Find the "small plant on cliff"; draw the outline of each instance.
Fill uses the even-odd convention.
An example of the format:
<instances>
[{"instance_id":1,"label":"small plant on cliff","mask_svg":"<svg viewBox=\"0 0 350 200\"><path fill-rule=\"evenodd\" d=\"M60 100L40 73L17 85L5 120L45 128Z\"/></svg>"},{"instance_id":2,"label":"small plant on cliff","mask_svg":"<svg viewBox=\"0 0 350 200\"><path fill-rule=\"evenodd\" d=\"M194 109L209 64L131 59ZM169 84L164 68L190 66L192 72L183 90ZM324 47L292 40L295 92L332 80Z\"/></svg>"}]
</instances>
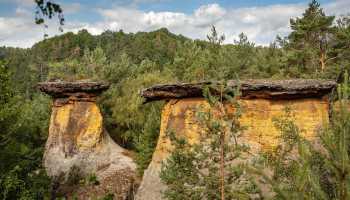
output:
<instances>
[{"instance_id":1,"label":"small plant on cliff","mask_svg":"<svg viewBox=\"0 0 350 200\"><path fill-rule=\"evenodd\" d=\"M108 193L103 197L98 200L113 200L114 198L114 194L110 193Z\"/></svg>"},{"instance_id":2,"label":"small plant on cliff","mask_svg":"<svg viewBox=\"0 0 350 200\"><path fill-rule=\"evenodd\" d=\"M86 179L88 185L98 185L101 183L97 180L99 179L97 178L96 174L92 173L94 174L89 174Z\"/></svg>"},{"instance_id":3,"label":"small plant on cliff","mask_svg":"<svg viewBox=\"0 0 350 200\"><path fill-rule=\"evenodd\" d=\"M243 129L238 120L241 114L240 106L236 98L239 90L233 91L219 84L219 88L208 87L203 91L209 106L200 108L198 116L198 122L202 128L203 132L199 142L191 145L186 139L176 136L176 132L168 134L174 146L174 150L162 167L161 176L162 181L168 186L164 193L164 197L171 200L188 199L195 200L210 199L214 200L237 199L250 199L255 197L259 198L259 191L257 187L251 179L246 174L242 164L249 148L239 143L239 139ZM211 94L211 91L218 91L215 96Z\"/></svg>"}]
</instances>

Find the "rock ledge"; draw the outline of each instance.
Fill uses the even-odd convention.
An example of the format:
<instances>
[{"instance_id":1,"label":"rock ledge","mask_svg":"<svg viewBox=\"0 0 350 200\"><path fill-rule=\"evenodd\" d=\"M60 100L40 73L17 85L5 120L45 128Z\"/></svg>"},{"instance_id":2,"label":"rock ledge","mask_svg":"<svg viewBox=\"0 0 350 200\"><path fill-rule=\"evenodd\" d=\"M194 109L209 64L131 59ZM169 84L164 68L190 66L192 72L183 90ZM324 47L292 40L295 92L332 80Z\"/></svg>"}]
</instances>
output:
<instances>
[{"instance_id":1,"label":"rock ledge","mask_svg":"<svg viewBox=\"0 0 350 200\"><path fill-rule=\"evenodd\" d=\"M40 91L45 93L55 98L59 98L73 96L81 97L86 96L97 96L101 93L109 88L109 84L102 82L98 82L82 81L72 82L58 81L56 82L44 82L38 83L37 87Z\"/></svg>"},{"instance_id":2,"label":"rock ledge","mask_svg":"<svg viewBox=\"0 0 350 200\"><path fill-rule=\"evenodd\" d=\"M247 99L252 98L275 99L290 99L312 97L321 97L331 92L337 85L335 81L329 80L303 79L275 80L256 79L256 80L251 79L249 80L243 80L239 82L234 80L227 81L227 86L233 88L240 86L241 98L245 98ZM197 83L186 83L172 84L156 85L152 87L144 89L141 93L141 96L145 98L147 102L159 100L178 99L184 98L201 97L203 96L202 91L205 86L214 85L220 85L220 82L201 82ZM212 90L213 94L217 93L218 91Z\"/></svg>"}]
</instances>

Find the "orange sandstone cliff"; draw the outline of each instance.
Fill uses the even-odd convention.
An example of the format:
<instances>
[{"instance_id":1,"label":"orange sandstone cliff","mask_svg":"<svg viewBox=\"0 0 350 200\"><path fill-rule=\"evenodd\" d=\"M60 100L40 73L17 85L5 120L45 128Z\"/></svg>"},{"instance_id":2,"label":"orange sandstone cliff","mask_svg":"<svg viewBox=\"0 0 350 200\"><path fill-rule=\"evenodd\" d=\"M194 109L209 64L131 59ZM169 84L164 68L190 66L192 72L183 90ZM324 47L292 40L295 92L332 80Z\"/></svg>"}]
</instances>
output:
<instances>
[{"instance_id":1,"label":"orange sandstone cliff","mask_svg":"<svg viewBox=\"0 0 350 200\"><path fill-rule=\"evenodd\" d=\"M273 125L273 119L284 114L285 106L291 108L295 115L296 124L303 130L302 133L305 137L311 140L315 137L317 130L323 123L328 121L329 104L327 95L335 88L336 83L332 81L312 80L304 80L297 79L293 80L274 81L268 80L248 80L238 83L235 81L228 82L228 86L234 88L240 85L241 95L239 100L243 108L243 114L240 120L243 126L247 127L243 137L243 141L250 145L253 152L255 152L274 147L278 142L278 138L279 133ZM201 129L195 114L198 110L198 105L208 105L202 95L203 86L212 84L208 82L202 83L187 84L157 85L142 91L142 95L146 100L146 102L158 100L168 100L162 111L161 127L159 139L149 167L145 170L142 181L136 196L136 200L160 200L162 195L161 193L166 187L161 182L159 175L161 168L161 164L167 157L171 150L171 145L169 140L164 136L169 130L188 139L190 143L195 143L201 135ZM215 94L216 90L211 92Z\"/></svg>"},{"instance_id":2,"label":"orange sandstone cliff","mask_svg":"<svg viewBox=\"0 0 350 200\"><path fill-rule=\"evenodd\" d=\"M100 110L96 104L96 99L99 94L108 88L108 85L96 82L45 82L38 85L39 89L53 97L53 104L50 123L48 139L46 145L43 161L48 175L63 185L74 176L88 177L89 176L96 176L99 183L93 185L73 187L65 194L68 198L72 198L72 193L80 199L95 199L100 198L107 194L113 194L115 199L122 200L132 198L135 176L136 165L131 158L126 155L126 151L112 140L106 131L103 126L103 119Z\"/></svg>"}]
</instances>

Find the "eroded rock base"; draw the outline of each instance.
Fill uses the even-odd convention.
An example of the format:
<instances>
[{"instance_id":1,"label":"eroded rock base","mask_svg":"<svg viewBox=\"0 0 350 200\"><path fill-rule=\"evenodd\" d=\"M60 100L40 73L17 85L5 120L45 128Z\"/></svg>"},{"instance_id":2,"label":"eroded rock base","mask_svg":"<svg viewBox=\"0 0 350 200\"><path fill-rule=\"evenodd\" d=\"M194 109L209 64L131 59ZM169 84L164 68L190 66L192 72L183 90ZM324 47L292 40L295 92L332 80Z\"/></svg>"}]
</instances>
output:
<instances>
[{"instance_id":1,"label":"eroded rock base","mask_svg":"<svg viewBox=\"0 0 350 200\"><path fill-rule=\"evenodd\" d=\"M49 133L44 156L44 165L47 171L47 174L62 185L63 191L67 192L66 196L71 197L73 195L79 199L94 199L103 197L107 194L113 194L114 199L122 200L130 198L134 189L135 175L136 166L132 159L127 154L126 150L122 148L113 141L103 127L103 122L101 113L95 102L67 100L68 101L56 100L53 107L50 124ZM97 184L77 183L77 187L69 186L72 180L81 178L85 180L95 175Z\"/></svg>"}]
</instances>

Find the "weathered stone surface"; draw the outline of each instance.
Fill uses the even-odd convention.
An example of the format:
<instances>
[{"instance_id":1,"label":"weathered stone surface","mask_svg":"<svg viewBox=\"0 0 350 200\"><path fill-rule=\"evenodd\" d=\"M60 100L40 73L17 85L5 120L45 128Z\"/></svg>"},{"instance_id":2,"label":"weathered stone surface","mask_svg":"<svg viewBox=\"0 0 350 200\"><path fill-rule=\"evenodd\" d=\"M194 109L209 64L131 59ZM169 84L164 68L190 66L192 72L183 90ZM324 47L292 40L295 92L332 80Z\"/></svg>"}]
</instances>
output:
<instances>
[{"instance_id":1,"label":"weathered stone surface","mask_svg":"<svg viewBox=\"0 0 350 200\"><path fill-rule=\"evenodd\" d=\"M83 185L76 187L72 187L65 191L68 197L73 194L77 195L79 199L94 199L99 198L109 193L114 194L115 199L122 200L130 198L135 182L135 176L136 166L133 160L127 156L128 152L113 141L103 127L103 119L100 110L92 98L106 88L95 84L84 84L68 83L60 84L49 83L41 85L42 90L54 96L54 100L50 122L49 134L45 149L44 157L43 161L48 175L56 180L60 180L64 188L65 182L72 178L72 169L76 169L78 174L73 175L85 177L95 174L100 184L96 185ZM71 93L84 91L84 98L77 96L69 96ZM79 89L79 85L83 87Z\"/></svg>"},{"instance_id":2,"label":"weathered stone surface","mask_svg":"<svg viewBox=\"0 0 350 200\"><path fill-rule=\"evenodd\" d=\"M242 96L239 101L243 108L243 114L240 120L241 124L247 128L244 132L241 142L248 144L251 148L253 154L260 151L270 149L278 144L279 131L274 127L273 120L284 114L284 109L287 107L291 108L295 116L295 123L302 129L302 133L306 138L311 140L315 138L316 132L324 122L328 121L329 102L326 96L335 87L335 83L331 81L300 80L274 81L250 80L241 83ZM200 106L205 108L209 106L205 99L201 97L201 87L192 85L175 85L157 86L144 90L142 94L148 101L160 99L170 99L163 108L162 115L160 134L156 149L153 155L152 160L148 168L145 172L136 196L136 200L161 200L162 192L166 187L161 181L159 177L162 162L168 157L172 149L170 142L165 136L167 132L172 131L178 135L187 138L190 143L196 143L203 131L195 114ZM227 104L225 105L230 107L233 105Z\"/></svg>"},{"instance_id":3,"label":"weathered stone surface","mask_svg":"<svg viewBox=\"0 0 350 200\"><path fill-rule=\"evenodd\" d=\"M159 138L155 152L153 154L152 160L150 164L144 172L141 184L137 191L136 200L146 200L150 199L155 200L160 200L162 196L161 192L166 188L164 184L160 181L159 175L161 168L162 161L166 159L170 152L172 147L170 142L168 138L166 138L166 133L169 131L174 131L178 135L183 136L188 139L189 142L192 143L196 142L199 138L201 130L196 122L197 120L194 115L197 110L198 106L203 105L204 107L207 103L202 99L196 99L171 100L163 107L162 114L160 132Z\"/></svg>"},{"instance_id":4,"label":"weathered stone surface","mask_svg":"<svg viewBox=\"0 0 350 200\"><path fill-rule=\"evenodd\" d=\"M55 98L64 98L68 97L83 98L95 97L97 96L102 92L108 89L109 87L108 83L98 82L85 81L71 82L60 81L56 82L46 82L38 83L37 88L41 91Z\"/></svg>"},{"instance_id":5,"label":"weathered stone surface","mask_svg":"<svg viewBox=\"0 0 350 200\"><path fill-rule=\"evenodd\" d=\"M239 85L241 90L241 98L245 98L284 99L290 99L314 97L321 97L330 92L336 85L336 81L326 80L302 79L292 79L288 80L244 80L239 82L232 80L227 82L228 87L235 88ZM145 98L146 102L158 100L177 99L196 97L203 97L202 93L203 87L213 84L221 84L217 82L203 82L199 83L194 83L172 84L158 85L142 90L140 95ZM219 91L212 90L213 95Z\"/></svg>"}]
</instances>

